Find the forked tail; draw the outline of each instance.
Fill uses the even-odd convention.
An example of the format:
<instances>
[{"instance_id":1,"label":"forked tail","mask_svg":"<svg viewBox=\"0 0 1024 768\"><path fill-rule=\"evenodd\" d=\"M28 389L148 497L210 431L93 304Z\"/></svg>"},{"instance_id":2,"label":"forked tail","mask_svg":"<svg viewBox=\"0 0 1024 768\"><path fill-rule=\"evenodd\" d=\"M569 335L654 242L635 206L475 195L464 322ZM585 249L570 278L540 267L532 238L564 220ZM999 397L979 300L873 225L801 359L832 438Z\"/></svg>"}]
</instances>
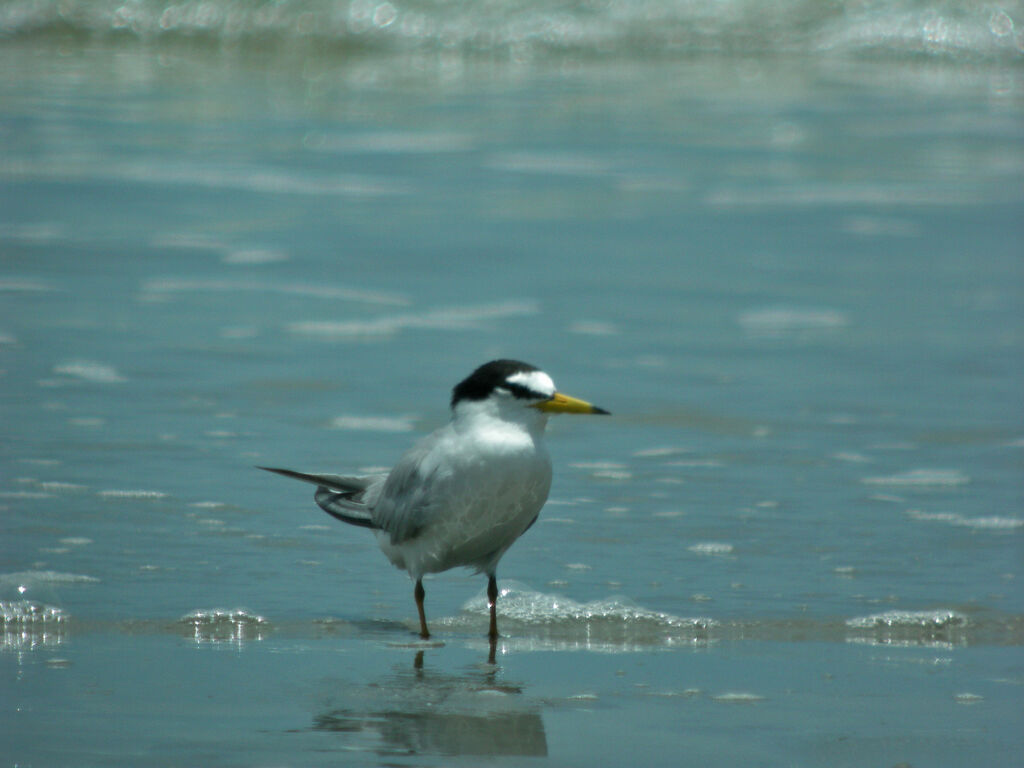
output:
<instances>
[{"instance_id":1,"label":"forked tail","mask_svg":"<svg viewBox=\"0 0 1024 768\"><path fill-rule=\"evenodd\" d=\"M258 468L318 486L314 498L317 504L326 512L336 519L349 524L374 529L381 528L374 521L363 500L366 490L377 478L304 473L286 469L259 466Z\"/></svg>"}]
</instances>

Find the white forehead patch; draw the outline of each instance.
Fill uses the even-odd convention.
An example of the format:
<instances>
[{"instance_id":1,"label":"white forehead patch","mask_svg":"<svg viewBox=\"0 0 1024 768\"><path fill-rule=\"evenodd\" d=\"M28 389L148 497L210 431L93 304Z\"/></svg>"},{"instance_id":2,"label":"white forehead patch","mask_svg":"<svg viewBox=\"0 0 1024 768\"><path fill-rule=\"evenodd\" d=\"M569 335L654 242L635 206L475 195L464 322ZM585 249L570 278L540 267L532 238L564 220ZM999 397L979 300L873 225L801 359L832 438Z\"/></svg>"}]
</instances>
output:
<instances>
[{"instance_id":1,"label":"white forehead patch","mask_svg":"<svg viewBox=\"0 0 1024 768\"><path fill-rule=\"evenodd\" d=\"M550 376L542 371L531 371L527 372L518 372L511 375L505 380L509 383L523 387L535 393L544 398L550 398L555 394L556 390L554 383Z\"/></svg>"}]
</instances>

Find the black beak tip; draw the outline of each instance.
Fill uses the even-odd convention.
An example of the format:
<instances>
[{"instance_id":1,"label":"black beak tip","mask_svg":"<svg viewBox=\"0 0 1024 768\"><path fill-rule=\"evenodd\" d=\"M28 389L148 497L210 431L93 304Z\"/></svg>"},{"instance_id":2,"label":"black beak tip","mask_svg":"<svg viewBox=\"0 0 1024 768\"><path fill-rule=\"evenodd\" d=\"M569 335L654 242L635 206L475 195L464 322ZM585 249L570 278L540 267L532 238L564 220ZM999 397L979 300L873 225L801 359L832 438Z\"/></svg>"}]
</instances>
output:
<instances>
[{"instance_id":1,"label":"black beak tip","mask_svg":"<svg viewBox=\"0 0 1024 768\"><path fill-rule=\"evenodd\" d=\"M611 415L610 411L604 409L593 405L593 414L604 415Z\"/></svg>"}]
</instances>

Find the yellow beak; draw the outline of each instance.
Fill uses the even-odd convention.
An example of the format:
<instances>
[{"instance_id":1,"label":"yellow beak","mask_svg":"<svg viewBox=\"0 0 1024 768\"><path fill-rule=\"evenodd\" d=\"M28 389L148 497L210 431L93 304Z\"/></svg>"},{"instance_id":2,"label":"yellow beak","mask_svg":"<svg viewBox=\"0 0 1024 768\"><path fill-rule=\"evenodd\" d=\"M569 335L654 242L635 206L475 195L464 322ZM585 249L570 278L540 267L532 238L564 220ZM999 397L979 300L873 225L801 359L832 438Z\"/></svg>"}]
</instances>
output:
<instances>
[{"instance_id":1,"label":"yellow beak","mask_svg":"<svg viewBox=\"0 0 1024 768\"><path fill-rule=\"evenodd\" d=\"M555 413L594 414L610 414L605 410L595 406L583 400L556 392L552 398L532 405L543 412Z\"/></svg>"}]
</instances>

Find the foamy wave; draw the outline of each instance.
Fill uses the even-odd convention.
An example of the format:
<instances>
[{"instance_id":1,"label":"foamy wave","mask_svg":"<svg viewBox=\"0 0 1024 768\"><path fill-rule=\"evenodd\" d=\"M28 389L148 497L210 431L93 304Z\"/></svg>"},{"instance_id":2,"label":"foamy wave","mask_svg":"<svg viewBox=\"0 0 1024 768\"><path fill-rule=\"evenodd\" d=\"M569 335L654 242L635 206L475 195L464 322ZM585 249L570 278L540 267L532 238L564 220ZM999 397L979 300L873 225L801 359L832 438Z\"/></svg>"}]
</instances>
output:
<instances>
[{"instance_id":1,"label":"foamy wave","mask_svg":"<svg viewBox=\"0 0 1024 768\"><path fill-rule=\"evenodd\" d=\"M85 490L87 486L75 483L59 481L41 481L38 486L43 490L49 492L75 492Z\"/></svg>"},{"instance_id":2,"label":"foamy wave","mask_svg":"<svg viewBox=\"0 0 1024 768\"><path fill-rule=\"evenodd\" d=\"M849 325L849 319L844 313L829 309L814 309L783 307L775 307L748 311L739 315L738 322L748 332L757 335L777 336L810 331L839 329Z\"/></svg>"},{"instance_id":3,"label":"foamy wave","mask_svg":"<svg viewBox=\"0 0 1024 768\"><path fill-rule=\"evenodd\" d=\"M949 469L935 469L921 468L886 476L865 477L861 480L864 484L900 487L945 487L962 485L969 482L970 478L959 470Z\"/></svg>"},{"instance_id":4,"label":"foamy wave","mask_svg":"<svg viewBox=\"0 0 1024 768\"><path fill-rule=\"evenodd\" d=\"M72 180L85 176L94 179L102 178L132 184L216 189L278 195L299 195L368 198L408 194L410 190L407 185L392 178L340 174L322 175L290 171L256 165L219 167L200 165L137 162L133 163L112 161L103 165L101 170L92 165L42 159L35 161L25 161L8 170L6 176L15 178Z\"/></svg>"},{"instance_id":5,"label":"foamy wave","mask_svg":"<svg viewBox=\"0 0 1024 768\"><path fill-rule=\"evenodd\" d=\"M852 628L882 628L886 629L899 628L943 629L951 627L963 627L967 625L967 617L957 612L945 608L933 611L906 611L896 610L860 617L852 618L846 621L846 625Z\"/></svg>"},{"instance_id":6,"label":"foamy wave","mask_svg":"<svg viewBox=\"0 0 1024 768\"><path fill-rule=\"evenodd\" d=\"M354 339L390 336L409 328L445 330L463 330L481 328L487 321L509 317L533 315L540 311L534 302L513 302L488 305L452 307L426 311L421 313L388 316L365 320L343 321L302 321L288 324L288 330L293 333L329 339Z\"/></svg>"},{"instance_id":7,"label":"foamy wave","mask_svg":"<svg viewBox=\"0 0 1024 768\"><path fill-rule=\"evenodd\" d=\"M781 184L770 188L731 187L715 190L707 195L705 201L710 206L721 208L806 208L868 206L890 209L901 206L936 205L961 205L982 200L976 191L966 189L937 187L921 184L834 183Z\"/></svg>"},{"instance_id":8,"label":"foamy wave","mask_svg":"<svg viewBox=\"0 0 1024 768\"><path fill-rule=\"evenodd\" d=\"M594 336L611 336L618 335L620 331L614 324L600 321L584 321L582 320L571 323L568 329L569 333Z\"/></svg>"},{"instance_id":9,"label":"foamy wave","mask_svg":"<svg viewBox=\"0 0 1024 768\"><path fill-rule=\"evenodd\" d=\"M1013 5L1006 6L1007 10L983 4L939 4L905 1L882 4L864 4L827 24L818 36L818 47L823 50L857 53L873 53L882 52L954 57L958 55L988 55L1021 50L1022 41L1011 16Z\"/></svg>"},{"instance_id":10,"label":"foamy wave","mask_svg":"<svg viewBox=\"0 0 1024 768\"><path fill-rule=\"evenodd\" d=\"M120 383L127 380L112 366L95 361L83 360L73 360L56 365L53 370L55 374L68 376L93 383Z\"/></svg>"},{"instance_id":11,"label":"foamy wave","mask_svg":"<svg viewBox=\"0 0 1024 768\"><path fill-rule=\"evenodd\" d=\"M59 3L36 0L9 0L0 6L0 35L14 39L50 33L111 41L141 39L154 46L162 41L201 41L215 45L273 47L384 54L442 52L507 56L520 63L542 56L583 55L603 58L692 56L699 53L789 53L849 56L922 57L958 60L1018 60L1021 46L1019 2L1008 0L995 7L987 3L953 3L934 0L897 0L885 3L839 0L825 4L796 0L747 0L743 2L700 3L659 0L598 4L549 3L544 0L497 0L485 3L404 3L397 0L306 0L287 3L242 3L230 0L125 3L121 0L63 0Z\"/></svg>"},{"instance_id":12,"label":"foamy wave","mask_svg":"<svg viewBox=\"0 0 1024 768\"><path fill-rule=\"evenodd\" d=\"M633 452L633 456L641 458L663 459L682 454L691 452L692 448L672 446L660 446L650 448L637 450Z\"/></svg>"},{"instance_id":13,"label":"foamy wave","mask_svg":"<svg viewBox=\"0 0 1024 768\"><path fill-rule=\"evenodd\" d=\"M230 292L276 293L295 296L334 300L345 300L372 304L405 306L409 301L399 295L321 284L293 283L276 283L256 280L222 279L200 280L180 278L156 278L145 281L142 286L143 293L151 296L178 293Z\"/></svg>"},{"instance_id":14,"label":"foamy wave","mask_svg":"<svg viewBox=\"0 0 1024 768\"><path fill-rule=\"evenodd\" d=\"M707 641L709 629L716 623L707 617L687 618L639 606L624 598L614 597L583 603L559 595L537 592L517 582L509 581L502 585L498 601L499 620L533 628L528 641L550 647L576 647L582 644L593 649L623 650L635 646L685 644ZM463 604L463 612L474 617L485 615L488 611L486 595L482 593ZM453 625L463 624L465 620L453 619L446 622Z\"/></svg>"},{"instance_id":15,"label":"foamy wave","mask_svg":"<svg viewBox=\"0 0 1024 768\"><path fill-rule=\"evenodd\" d=\"M848 619L846 625L852 634L846 638L850 642L902 646L928 646L945 647L966 644L969 621L964 615L950 609L938 609L926 611L913 611L895 610Z\"/></svg>"},{"instance_id":16,"label":"foamy wave","mask_svg":"<svg viewBox=\"0 0 1024 768\"><path fill-rule=\"evenodd\" d=\"M510 152L495 155L486 163L488 167L498 170L530 174L589 177L608 174L612 169L607 162L598 157L574 153Z\"/></svg>"},{"instance_id":17,"label":"foamy wave","mask_svg":"<svg viewBox=\"0 0 1024 768\"><path fill-rule=\"evenodd\" d=\"M59 539L59 543L68 546L86 546L94 543L93 539L85 537L66 537Z\"/></svg>"},{"instance_id":18,"label":"foamy wave","mask_svg":"<svg viewBox=\"0 0 1024 768\"><path fill-rule=\"evenodd\" d=\"M60 608L26 600L18 600L16 601L0 601L0 623L6 629L12 628L16 629L28 626L51 625L61 624L67 620L67 614Z\"/></svg>"},{"instance_id":19,"label":"foamy wave","mask_svg":"<svg viewBox=\"0 0 1024 768\"><path fill-rule=\"evenodd\" d=\"M336 429L356 431L399 432L408 432L414 429L413 417L372 417L350 416L340 416L331 420L330 426Z\"/></svg>"},{"instance_id":20,"label":"foamy wave","mask_svg":"<svg viewBox=\"0 0 1024 768\"><path fill-rule=\"evenodd\" d=\"M10 278L0 279L0 291L19 292L44 292L53 290L52 286L39 281Z\"/></svg>"},{"instance_id":21,"label":"foamy wave","mask_svg":"<svg viewBox=\"0 0 1024 768\"><path fill-rule=\"evenodd\" d=\"M1014 530L1024 527L1024 519L998 516L968 517L954 513L930 513L917 510L908 510L907 515L916 520L941 522L956 526L987 530Z\"/></svg>"},{"instance_id":22,"label":"foamy wave","mask_svg":"<svg viewBox=\"0 0 1024 768\"><path fill-rule=\"evenodd\" d=\"M109 489L99 491L98 495L104 498L133 499L158 499L165 498L167 494L161 491L138 489Z\"/></svg>"},{"instance_id":23,"label":"foamy wave","mask_svg":"<svg viewBox=\"0 0 1024 768\"><path fill-rule=\"evenodd\" d=\"M456 153L470 151L475 148L477 141L472 135L453 132L384 131L371 133L330 136L309 133L303 143L307 149L338 153L421 154Z\"/></svg>"},{"instance_id":24,"label":"foamy wave","mask_svg":"<svg viewBox=\"0 0 1024 768\"><path fill-rule=\"evenodd\" d=\"M688 547L689 551L697 554L719 556L732 554L735 548L732 544L721 542L701 542Z\"/></svg>"},{"instance_id":25,"label":"foamy wave","mask_svg":"<svg viewBox=\"0 0 1024 768\"><path fill-rule=\"evenodd\" d=\"M221 261L227 264L254 265L286 261L290 258L287 253L273 248L251 245L244 247L225 241L203 233L202 232L168 232L156 235L151 242L153 247L221 252Z\"/></svg>"},{"instance_id":26,"label":"foamy wave","mask_svg":"<svg viewBox=\"0 0 1024 768\"><path fill-rule=\"evenodd\" d=\"M51 498L53 494L40 491L23 491L0 491L0 498L7 499L34 499Z\"/></svg>"},{"instance_id":27,"label":"foamy wave","mask_svg":"<svg viewBox=\"0 0 1024 768\"><path fill-rule=\"evenodd\" d=\"M221 609L200 609L183 616L179 621L180 626L186 627L197 643L233 642L238 643L248 640L261 640L270 625L266 618L244 609L225 610Z\"/></svg>"},{"instance_id":28,"label":"foamy wave","mask_svg":"<svg viewBox=\"0 0 1024 768\"><path fill-rule=\"evenodd\" d=\"M762 695L749 692L727 692L722 694L712 695L712 700L720 703L733 704L755 704L764 701L765 697Z\"/></svg>"},{"instance_id":29,"label":"foamy wave","mask_svg":"<svg viewBox=\"0 0 1024 768\"><path fill-rule=\"evenodd\" d=\"M33 583L56 584L98 583L100 579L88 575L54 571L50 570L34 570L0 574L0 587L8 586L14 584L20 585Z\"/></svg>"},{"instance_id":30,"label":"foamy wave","mask_svg":"<svg viewBox=\"0 0 1024 768\"><path fill-rule=\"evenodd\" d=\"M265 264L286 261L289 259L288 254L278 250L265 248L246 248L233 250L223 255L222 262L229 264L250 265Z\"/></svg>"},{"instance_id":31,"label":"foamy wave","mask_svg":"<svg viewBox=\"0 0 1024 768\"><path fill-rule=\"evenodd\" d=\"M62 609L33 601L25 600L0 601L0 651L25 652L41 647L51 648L60 645L64 641L68 616ZM66 660L51 658L46 661L49 666L59 666L65 664Z\"/></svg>"}]
</instances>

